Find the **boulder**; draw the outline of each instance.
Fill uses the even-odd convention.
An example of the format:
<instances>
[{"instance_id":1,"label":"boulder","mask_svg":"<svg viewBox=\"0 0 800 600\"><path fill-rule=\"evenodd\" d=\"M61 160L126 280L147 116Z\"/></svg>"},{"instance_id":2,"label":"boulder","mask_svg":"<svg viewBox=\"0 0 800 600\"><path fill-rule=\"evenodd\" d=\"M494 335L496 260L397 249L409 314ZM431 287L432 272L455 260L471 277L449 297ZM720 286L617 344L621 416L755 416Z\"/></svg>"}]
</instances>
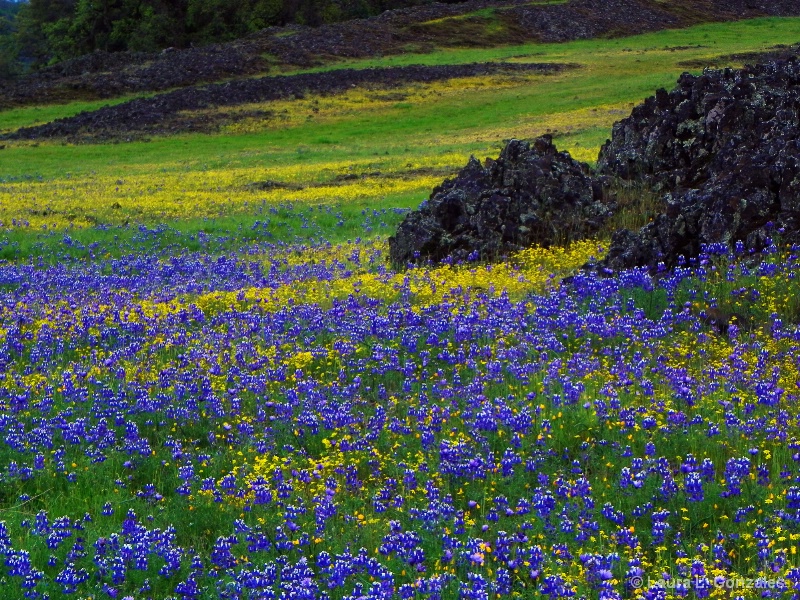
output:
<instances>
[{"instance_id":1,"label":"boulder","mask_svg":"<svg viewBox=\"0 0 800 600\"><path fill-rule=\"evenodd\" d=\"M638 232L620 231L613 236L611 248L601 267L617 270L637 266L673 266L683 257L697 256L703 244L732 244L741 240L749 250L761 250L775 232L783 229L783 241L796 241L800 201L800 56L735 70L707 71L698 76L683 74L672 92L661 90L632 111L631 116L614 125L612 139L603 146L597 164L597 175L638 182L662 193L666 211Z\"/></svg>"},{"instance_id":2,"label":"boulder","mask_svg":"<svg viewBox=\"0 0 800 600\"><path fill-rule=\"evenodd\" d=\"M603 202L602 184L591 177L587 166L574 160L565 152L558 152L549 136L543 136L530 143L517 140L509 141L496 161L488 158L484 166L473 157L457 175L434 189L430 197L419 209L408 214L389 243L391 262L400 266L418 262L452 260L494 260L510 252L535 245L546 246L588 236L596 232L611 212Z\"/></svg>"}]
</instances>

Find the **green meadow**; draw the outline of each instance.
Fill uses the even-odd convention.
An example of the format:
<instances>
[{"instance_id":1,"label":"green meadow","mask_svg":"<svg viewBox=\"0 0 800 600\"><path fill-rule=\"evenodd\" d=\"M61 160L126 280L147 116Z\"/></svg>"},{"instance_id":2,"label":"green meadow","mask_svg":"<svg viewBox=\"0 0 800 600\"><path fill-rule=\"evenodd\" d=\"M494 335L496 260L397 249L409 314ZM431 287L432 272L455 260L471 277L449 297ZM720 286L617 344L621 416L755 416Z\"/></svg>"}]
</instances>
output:
<instances>
[{"instance_id":1,"label":"green meadow","mask_svg":"<svg viewBox=\"0 0 800 600\"><path fill-rule=\"evenodd\" d=\"M340 62L325 68L361 68L416 64L435 65L491 61L550 62L577 64L581 67L558 75L537 77L499 90L490 89L440 98L427 97L372 109L367 103L363 111L317 120L311 115L304 123L283 127L278 124L244 135L186 135L140 142L109 145L6 144L2 166L3 180L36 176L54 180L64 175L65 158L74 176L125 170L136 173L147 172L157 165L166 171L221 166L289 165L301 161L307 165L334 160L373 161L377 166L404 157L411 159L445 153L494 153L502 142L502 135L530 122L548 121L552 124L532 133L556 132L556 141L565 148L597 149L610 132L610 125L623 114L609 114L603 126L569 122L566 116L575 111L613 106L620 110L642 100L659 87L670 88L682 71L700 71L680 66L683 61L710 60L725 55L766 50L774 45L796 43L800 37L800 19L763 18L745 21L704 25L626 38L581 41L562 44L532 44L484 49L449 49L426 54L408 54L368 60ZM0 132L94 109L111 102L98 101L43 107L27 107L0 113Z\"/></svg>"},{"instance_id":2,"label":"green meadow","mask_svg":"<svg viewBox=\"0 0 800 600\"><path fill-rule=\"evenodd\" d=\"M236 229L248 229L266 207L289 201L293 206L319 208L308 216L292 217L274 233L274 239L288 241L317 236L345 240L357 230L361 211L413 208L430 193L432 187L465 164L469 156L495 157L507 139L552 134L558 147L591 164L615 121L625 117L633 106L660 87L670 88L683 71L699 72L682 65L726 62L735 67L742 61L726 56L761 51L800 40L800 19L764 18L738 22L711 24L626 38L479 48L451 48L425 54L410 54L328 64L325 69L382 67L413 64L436 65L499 61L572 64L573 68L551 75L496 75L388 90L359 88L343 94L228 108L220 132L116 140L112 143L75 143L64 141L4 142L0 157L0 222L24 224L6 233L0 256L17 259L29 254L47 255L56 230L90 228L77 237L97 240L113 253L119 248L109 240L136 237L127 229L137 224L161 224L182 233ZM127 97L113 100L18 108L0 113L0 131L8 132L131 99ZM387 235L402 217L396 211L377 220L375 234ZM247 111L256 107L271 116L254 119ZM259 182L277 182L278 187L259 186ZM236 245L228 236L221 247Z\"/></svg>"},{"instance_id":3,"label":"green meadow","mask_svg":"<svg viewBox=\"0 0 800 600\"><path fill-rule=\"evenodd\" d=\"M380 67L417 64L436 65L492 61L566 63L575 67L553 75L500 75L388 90L358 88L344 94L227 109L226 123L218 133L175 135L99 144L58 141L4 142L0 155L0 223L17 224L0 237L0 257L15 260L31 256L54 258L65 252L57 232L70 229L81 243L65 250L68 255L87 256L93 243L97 251L118 255L138 236L134 226L160 224L174 233L160 236L159 250L197 245L195 232L207 233L220 250L252 242L264 208L290 203L284 222L269 233L272 241L294 241L311 238L345 240L360 235L362 210L384 211L367 235L389 235L403 215L393 209L415 208L437 183L463 166L470 155L495 158L506 139L552 134L558 146L580 160L593 163L614 122L626 116L634 105L661 87L670 88L685 68L682 63L717 62L724 56L761 51L800 40L800 19L764 19L705 25L626 38L488 48L458 48L327 65L326 69ZM127 97L113 100L18 108L0 113L0 131L7 132L131 99ZM270 113L271 118L255 119L246 115L254 107ZM290 185L265 190L262 181ZM623 218L618 224L636 225L640 222Z\"/></svg>"}]
</instances>

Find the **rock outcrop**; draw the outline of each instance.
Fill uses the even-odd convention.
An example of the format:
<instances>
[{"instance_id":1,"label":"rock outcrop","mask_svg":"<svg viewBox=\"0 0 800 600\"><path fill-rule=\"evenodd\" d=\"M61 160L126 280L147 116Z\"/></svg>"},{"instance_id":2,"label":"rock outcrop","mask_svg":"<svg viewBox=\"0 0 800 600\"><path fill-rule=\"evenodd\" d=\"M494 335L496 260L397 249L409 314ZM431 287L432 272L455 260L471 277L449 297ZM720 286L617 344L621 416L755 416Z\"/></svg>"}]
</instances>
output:
<instances>
[{"instance_id":1,"label":"rock outcrop","mask_svg":"<svg viewBox=\"0 0 800 600\"><path fill-rule=\"evenodd\" d=\"M474 159L453 179L436 188L428 202L407 217L390 243L390 257L395 264L432 260L493 259L520 248L589 236L597 231L609 213L609 204L602 199L607 180L626 181L661 194L664 211L640 231L620 230L614 234L609 252L599 267L614 270L636 267L669 268L700 253L704 245L720 244L730 247L739 241L746 250L760 251L779 234L783 242L800 242L800 56L796 55L739 70L705 71L701 76L683 75L672 92L661 90L633 110L632 115L614 126L612 138L602 148L594 176L564 153L557 152L549 138L540 138L531 145L512 140L498 159L483 167Z\"/></svg>"},{"instance_id":2,"label":"rock outcrop","mask_svg":"<svg viewBox=\"0 0 800 600\"><path fill-rule=\"evenodd\" d=\"M612 139L602 147L597 166L598 174L642 183L664 194L665 212L637 233L625 230L615 233L609 253L600 265L614 270L636 266L673 266L681 257L697 256L702 244L732 244L741 240L750 250L760 250L775 231L784 228L784 241L797 240L800 206L800 56L736 70L708 71L699 76L684 74L672 92L662 90L634 109L632 115L614 126Z\"/></svg>"},{"instance_id":3,"label":"rock outcrop","mask_svg":"<svg viewBox=\"0 0 800 600\"><path fill-rule=\"evenodd\" d=\"M549 136L543 136L531 143L515 140L509 141L497 160L488 159L484 166L473 157L457 176L434 189L429 199L416 211L410 213L400 225L395 236L389 239L390 259L398 266L427 261L440 261L448 257L454 260L489 260L498 258L504 254L536 244L544 246L591 235L600 228L610 211L602 201L602 185L590 176L588 167L574 160L565 152L558 152Z\"/></svg>"}]
</instances>

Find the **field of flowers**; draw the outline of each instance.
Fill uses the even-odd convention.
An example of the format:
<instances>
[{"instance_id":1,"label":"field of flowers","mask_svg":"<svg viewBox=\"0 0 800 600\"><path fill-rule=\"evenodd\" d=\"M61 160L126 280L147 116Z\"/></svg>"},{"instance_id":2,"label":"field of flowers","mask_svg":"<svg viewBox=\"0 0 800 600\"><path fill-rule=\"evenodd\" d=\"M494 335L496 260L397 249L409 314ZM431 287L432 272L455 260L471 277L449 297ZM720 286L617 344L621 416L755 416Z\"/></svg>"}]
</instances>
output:
<instances>
[{"instance_id":1,"label":"field of flowers","mask_svg":"<svg viewBox=\"0 0 800 600\"><path fill-rule=\"evenodd\" d=\"M389 61L560 60L584 65L560 76L461 81L397 90L353 90L345 95L247 107L216 135L184 135L116 144L8 143L0 158L0 598L123 600L416 599L587 598L795 598L800 585L800 410L800 252L779 242L761 257L714 247L670 273L628 272L600 278L579 268L604 254L604 239L526 250L498 264L440 264L400 270L389 264L386 238L409 208L474 155L495 155L504 138L550 133L576 157L591 161L614 120L657 85L667 85L682 71L677 62L795 42L799 20L761 19L630 38L395 57ZM87 108L78 104L0 113L0 132ZM655 201L632 192L618 221L625 225L645 220Z\"/></svg>"},{"instance_id":2,"label":"field of flowers","mask_svg":"<svg viewBox=\"0 0 800 600\"><path fill-rule=\"evenodd\" d=\"M581 274L562 285L559 278L603 251L594 243L575 244L569 249L529 250L500 265L445 265L396 273L386 268L384 242L361 241L311 247L263 244L232 254L187 253L165 260L133 254L114 259L0 266L0 364L3 596L11 598L362 598L643 597L789 597L800 576L795 548L800 537L800 443L797 439L798 256L785 250L758 259L710 253L673 274L655 278L637 270L607 280ZM704 315L714 309L737 314L741 322L715 328Z\"/></svg>"}]
</instances>

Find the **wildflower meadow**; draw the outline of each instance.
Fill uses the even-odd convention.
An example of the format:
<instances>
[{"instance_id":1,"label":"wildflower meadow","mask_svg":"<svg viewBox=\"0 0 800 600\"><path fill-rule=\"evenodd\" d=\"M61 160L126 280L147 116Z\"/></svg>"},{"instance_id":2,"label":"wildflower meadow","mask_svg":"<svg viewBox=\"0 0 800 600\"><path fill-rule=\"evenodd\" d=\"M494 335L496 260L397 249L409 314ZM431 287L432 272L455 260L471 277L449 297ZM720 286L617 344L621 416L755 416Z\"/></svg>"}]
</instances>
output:
<instances>
[{"instance_id":1,"label":"wildflower meadow","mask_svg":"<svg viewBox=\"0 0 800 600\"><path fill-rule=\"evenodd\" d=\"M774 597L789 597L798 577L796 541L800 535L800 442L796 439L798 256L783 248L757 262L713 252L662 278L637 271L606 279L581 274L560 285L560 275L602 254L596 242L576 243L570 249L529 250L500 265L444 265L396 274L386 268L384 244L361 241L318 247L260 247L258 254L210 255L200 252L160 261L136 255L86 263L3 265L0 387L4 509L0 537L9 597L341 598L658 597L730 593L724 582L757 577L781 584L766 590ZM701 308L721 305L742 316L723 333L705 323Z\"/></svg>"},{"instance_id":2,"label":"wildflower meadow","mask_svg":"<svg viewBox=\"0 0 800 600\"><path fill-rule=\"evenodd\" d=\"M436 86L406 90L409 105L383 99L363 116L353 105L370 102L356 89L338 113L333 99L324 97L318 124L298 112L281 123L244 120L220 132L114 144L9 143L0 162L0 598L123 600L342 600L796 598L800 584L800 327L800 250L784 244L777 229L763 255L746 253L741 246L708 247L672 271L631 270L604 277L580 267L604 256L607 238L514 253L498 264L444 262L407 268L389 263L387 240L400 219L473 152L489 151L519 122L531 131L549 128L581 158L592 156L620 112L658 81L674 79L676 55L662 48L672 35L692 57L795 40L798 20L762 20L594 42L585 68L552 77L505 81L495 93L455 81L437 97L453 135L433 134L414 103L433 104ZM490 93L501 94L513 118L491 125L476 106ZM517 96L555 93L567 85L562 105L526 110ZM587 42L545 47L578 61ZM424 57L426 61L473 58L474 49ZM659 68L643 75L640 59ZM369 129L379 115L384 130ZM8 118L33 118L23 110Z\"/></svg>"}]
</instances>

